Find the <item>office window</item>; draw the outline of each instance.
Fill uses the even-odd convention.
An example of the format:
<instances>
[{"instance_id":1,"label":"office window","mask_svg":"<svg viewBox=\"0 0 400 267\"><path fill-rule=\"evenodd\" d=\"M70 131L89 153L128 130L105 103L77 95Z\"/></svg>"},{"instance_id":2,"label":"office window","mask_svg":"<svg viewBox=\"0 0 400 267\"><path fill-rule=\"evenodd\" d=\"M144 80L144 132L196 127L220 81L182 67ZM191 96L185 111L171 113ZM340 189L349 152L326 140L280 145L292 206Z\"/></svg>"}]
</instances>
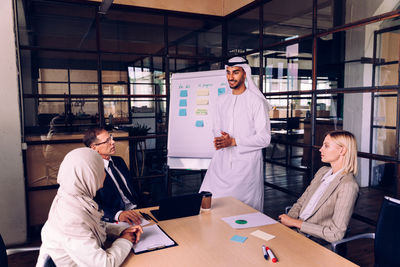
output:
<instances>
[{"instance_id":1,"label":"office window","mask_svg":"<svg viewBox=\"0 0 400 267\"><path fill-rule=\"evenodd\" d=\"M164 46L164 31L163 27L164 19L162 15L149 14L138 12L132 12L120 10L110 9L104 17L100 21L101 49L105 51L118 52L123 52L155 54L161 54Z\"/></svg>"},{"instance_id":2,"label":"office window","mask_svg":"<svg viewBox=\"0 0 400 267\"><path fill-rule=\"evenodd\" d=\"M173 74L171 73L188 72L205 71L212 70L216 70L221 69L220 67L220 63L219 61L215 62L211 62L208 60L185 59L170 59L169 62L169 67L171 75Z\"/></svg>"},{"instance_id":3,"label":"office window","mask_svg":"<svg viewBox=\"0 0 400 267\"><path fill-rule=\"evenodd\" d=\"M354 0L346 0L345 3L346 8L345 12L345 22L346 24L370 17L375 16L381 15L387 12L393 11L399 8L399 4L398 1L386 1L366 0L362 1Z\"/></svg>"},{"instance_id":4,"label":"office window","mask_svg":"<svg viewBox=\"0 0 400 267\"><path fill-rule=\"evenodd\" d=\"M24 96L24 119L26 133L40 133L70 131L74 131L78 130L79 126L86 127L96 123L98 114L98 98L76 97L71 97L71 95L98 95L98 83L96 65L97 58L95 54L46 51L41 51L33 52L29 50L22 50L21 54L22 80Z\"/></svg>"},{"instance_id":5,"label":"office window","mask_svg":"<svg viewBox=\"0 0 400 267\"><path fill-rule=\"evenodd\" d=\"M228 55L233 55L251 50L252 49L259 49L259 9L255 8L243 14L231 19L227 21L228 35L228 41L227 39L228 47Z\"/></svg>"},{"instance_id":6,"label":"office window","mask_svg":"<svg viewBox=\"0 0 400 267\"><path fill-rule=\"evenodd\" d=\"M263 32L264 36L264 46L278 42L305 35L312 33L312 8L313 0L282 0L280 1L270 1L264 4L263 10L264 26Z\"/></svg>"},{"instance_id":7,"label":"office window","mask_svg":"<svg viewBox=\"0 0 400 267\"><path fill-rule=\"evenodd\" d=\"M397 85L399 82L398 70L399 66L398 63L400 59L399 53L400 41L400 25L382 29L376 36L377 41L375 51L376 51L375 72L375 84L379 86L392 85Z\"/></svg>"},{"instance_id":8,"label":"office window","mask_svg":"<svg viewBox=\"0 0 400 267\"><path fill-rule=\"evenodd\" d=\"M172 55L206 56L222 56L222 32L221 21L210 19L196 19L181 17L168 16L168 30L169 54Z\"/></svg>"},{"instance_id":9,"label":"office window","mask_svg":"<svg viewBox=\"0 0 400 267\"><path fill-rule=\"evenodd\" d=\"M312 62L311 46L309 41L304 41L299 43L267 49L263 51L265 73L264 74L264 92L274 92L297 91L311 90L312 88L311 76Z\"/></svg>"},{"instance_id":10,"label":"office window","mask_svg":"<svg viewBox=\"0 0 400 267\"><path fill-rule=\"evenodd\" d=\"M129 78L131 90L135 95L151 95L155 94L153 79L153 74L149 68L129 67ZM154 102L149 98L139 98L141 99L136 99L132 101L132 105L136 112L143 111L149 111L153 112Z\"/></svg>"},{"instance_id":11,"label":"office window","mask_svg":"<svg viewBox=\"0 0 400 267\"><path fill-rule=\"evenodd\" d=\"M396 144L396 123L398 119L397 108L397 91L387 92L378 93L374 94L374 105L373 132L373 153L390 156L394 157L396 152L396 147L392 144Z\"/></svg>"},{"instance_id":12,"label":"office window","mask_svg":"<svg viewBox=\"0 0 400 267\"><path fill-rule=\"evenodd\" d=\"M21 1L17 4L21 7L18 10L19 37L21 45L64 49L87 50L96 50L95 15L97 10L95 6L78 5L53 1L24 1L24 6Z\"/></svg>"}]
</instances>

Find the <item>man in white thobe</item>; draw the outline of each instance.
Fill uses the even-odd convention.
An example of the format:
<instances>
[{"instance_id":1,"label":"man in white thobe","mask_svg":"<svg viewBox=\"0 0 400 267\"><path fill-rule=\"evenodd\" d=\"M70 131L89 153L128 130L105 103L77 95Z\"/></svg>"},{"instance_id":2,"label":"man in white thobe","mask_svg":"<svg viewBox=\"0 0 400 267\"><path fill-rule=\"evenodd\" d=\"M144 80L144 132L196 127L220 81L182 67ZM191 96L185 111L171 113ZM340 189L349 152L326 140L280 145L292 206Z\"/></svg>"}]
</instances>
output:
<instances>
[{"instance_id":1,"label":"man in white thobe","mask_svg":"<svg viewBox=\"0 0 400 267\"><path fill-rule=\"evenodd\" d=\"M236 198L256 209L262 212L264 199L263 164L262 149L269 145L271 137L270 132L269 109L269 105L264 96L255 85L251 78L251 69L246 60L240 57L235 57L230 59L225 67L227 74L227 78L229 85L232 90L226 94L218 97L215 118L213 126L215 152L200 189L200 191L211 191L214 197L220 197L231 196ZM247 86L244 82L247 78Z\"/></svg>"}]
</instances>

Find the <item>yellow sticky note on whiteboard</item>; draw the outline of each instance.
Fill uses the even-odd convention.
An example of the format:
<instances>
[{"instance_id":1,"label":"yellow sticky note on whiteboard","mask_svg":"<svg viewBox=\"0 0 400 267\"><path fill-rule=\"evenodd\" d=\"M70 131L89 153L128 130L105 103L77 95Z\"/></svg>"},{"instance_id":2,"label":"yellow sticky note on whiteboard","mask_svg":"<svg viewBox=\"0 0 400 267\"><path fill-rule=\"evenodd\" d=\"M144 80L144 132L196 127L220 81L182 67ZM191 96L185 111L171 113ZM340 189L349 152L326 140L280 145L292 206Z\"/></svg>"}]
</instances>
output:
<instances>
[{"instance_id":1,"label":"yellow sticky note on whiteboard","mask_svg":"<svg viewBox=\"0 0 400 267\"><path fill-rule=\"evenodd\" d=\"M208 98L197 98L196 101L196 105L208 105L209 103L209 102Z\"/></svg>"},{"instance_id":2,"label":"yellow sticky note on whiteboard","mask_svg":"<svg viewBox=\"0 0 400 267\"><path fill-rule=\"evenodd\" d=\"M206 109L196 109L195 112L196 115L208 115L208 110Z\"/></svg>"},{"instance_id":3,"label":"yellow sticky note on whiteboard","mask_svg":"<svg viewBox=\"0 0 400 267\"><path fill-rule=\"evenodd\" d=\"M251 235L255 236L261 239L268 241L274 238L275 236L269 234L260 230L257 230L253 232L252 231Z\"/></svg>"},{"instance_id":4,"label":"yellow sticky note on whiteboard","mask_svg":"<svg viewBox=\"0 0 400 267\"><path fill-rule=\"evenodd\" d=\"M198 89L197 92L197 96L208 96L209 94L209 89Z\"/></svg>"}]
</instances>

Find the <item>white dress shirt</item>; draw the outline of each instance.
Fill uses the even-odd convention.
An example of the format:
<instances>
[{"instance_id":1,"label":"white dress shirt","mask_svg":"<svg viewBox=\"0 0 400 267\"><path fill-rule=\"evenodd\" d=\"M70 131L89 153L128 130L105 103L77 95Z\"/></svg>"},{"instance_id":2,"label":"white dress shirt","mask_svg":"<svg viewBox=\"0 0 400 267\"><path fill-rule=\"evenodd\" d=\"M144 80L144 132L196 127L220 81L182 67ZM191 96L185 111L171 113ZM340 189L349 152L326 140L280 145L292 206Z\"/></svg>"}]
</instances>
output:
<instances>
[{"instance_id":1,"label":"white dress shirt","mask_svg":"<svg viewBox=\"0 0 400 267\"><path fill-rule=\"evenodd\" d=\"M113 175L113 174L110 168L109 167L109 161L112 161L111 157L110 160L104 159L103 158L104 164L104 166L108 174L109 174L117 188L120 194L125 205L125 210L131 210L135 208L136 208L137 205L134 204L129 201L129 199L127 199L120 188L118 183ZM122 211L123 210L116 212L114 219L116 221L118 221L119 216ZM128 191L132 194L132 193L129 188L125 179L122 179L122 180L126 187ZM117 171L119 173L120 177L124 177L121 173L113 162L114 166L114 167Z\"/></svg>"},{"instance_id":2,"label":"white dress shirt","mask_svg":"<svg viewBox=\"0 0 400 267\"><path fill-rule=\"evenodd\" d=\"M312 214L317 204L327 189L329 185L334 179L337 175L343 171L343 169L341 169L337 172L334 174L332 174L332 169L330 169L324 176L321 180L321 183L318 188L313 195L307 205L301 213L299 217L300 219L304 221L308 219Z\"/></svg>"}]
</instances>

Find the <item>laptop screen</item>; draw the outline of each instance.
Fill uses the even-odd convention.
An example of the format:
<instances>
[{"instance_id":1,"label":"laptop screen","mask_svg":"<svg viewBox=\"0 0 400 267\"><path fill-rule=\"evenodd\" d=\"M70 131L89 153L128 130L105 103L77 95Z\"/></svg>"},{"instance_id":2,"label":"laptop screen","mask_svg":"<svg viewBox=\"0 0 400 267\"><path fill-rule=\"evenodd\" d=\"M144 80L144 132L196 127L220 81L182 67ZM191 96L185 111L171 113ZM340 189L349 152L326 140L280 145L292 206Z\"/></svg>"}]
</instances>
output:
<instances>
[{"instance_id":1,"label":"laptop screen","mask_svg":"<svg viewBox=\"0 0 400 267\"><path fill-rule=\"evenodd\" d=\"M185 195L172 197L164 199L160 201L159 210L152 210L151 213L159 220L164 220L184 217L191 216L199 214L202 198L202 194L197 193L195 194Z\"/></svg>"}]
</instances>

